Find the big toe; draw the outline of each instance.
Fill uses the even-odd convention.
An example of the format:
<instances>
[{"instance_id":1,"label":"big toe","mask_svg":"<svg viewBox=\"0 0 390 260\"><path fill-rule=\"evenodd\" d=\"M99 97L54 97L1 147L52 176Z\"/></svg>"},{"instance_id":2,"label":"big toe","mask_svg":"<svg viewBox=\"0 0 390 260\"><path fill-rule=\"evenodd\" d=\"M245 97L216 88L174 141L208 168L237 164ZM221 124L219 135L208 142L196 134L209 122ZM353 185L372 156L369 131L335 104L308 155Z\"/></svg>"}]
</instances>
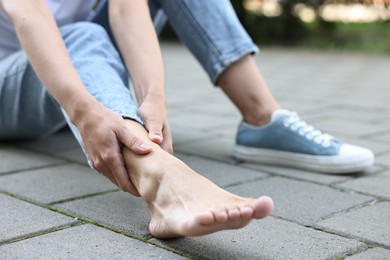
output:
<instances>
[{"instance_id":1,"label":"big toe","mask_svg":"<svg viewBox=\"0 0 390 260\"><path fill-rule=\"evenodd\" d=\"M266 196L262 196L255 201L254 208L254 218L258 219L263 218L271 214L273 210L274 206L273 200L270 197Z\"/></svg>"}]
</instances>

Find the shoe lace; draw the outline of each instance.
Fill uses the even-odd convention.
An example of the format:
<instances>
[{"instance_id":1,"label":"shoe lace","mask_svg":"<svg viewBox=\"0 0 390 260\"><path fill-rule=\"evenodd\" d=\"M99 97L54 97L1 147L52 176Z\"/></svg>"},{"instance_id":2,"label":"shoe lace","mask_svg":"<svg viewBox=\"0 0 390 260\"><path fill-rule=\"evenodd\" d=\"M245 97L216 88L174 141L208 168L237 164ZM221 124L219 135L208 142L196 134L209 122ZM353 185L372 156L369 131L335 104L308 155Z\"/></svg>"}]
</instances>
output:
<instances>
[{"instance_id":1,"label":"shoe lace","mask_svg":"<svg viewBox=\"0 0 390 260\"><path fill-rule=\"evenodd\" d=\"M329 134L323 133L319 130L314 128L313 126L308 124L298 116L296 112L292 112L292 115L287 118L283 121L284 126L288 127L292 130L298 132L301 136L305 136L307 139L312 140L317 143L320 144L325 147L329 147L330 146L330 142L333 137Z\"/></svg>"}]
</instances>

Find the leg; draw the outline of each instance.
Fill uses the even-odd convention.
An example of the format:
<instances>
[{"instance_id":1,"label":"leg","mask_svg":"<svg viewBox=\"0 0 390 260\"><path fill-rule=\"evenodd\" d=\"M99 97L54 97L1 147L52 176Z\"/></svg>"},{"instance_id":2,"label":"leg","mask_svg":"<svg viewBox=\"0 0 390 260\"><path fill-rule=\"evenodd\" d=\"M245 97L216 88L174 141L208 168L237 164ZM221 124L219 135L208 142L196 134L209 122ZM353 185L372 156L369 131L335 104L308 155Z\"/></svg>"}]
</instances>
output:
<instances>
[{"instance_id":1,"label":"leg","mask_svg":"<svg viewBox=\"0 0 390 260\"><path fill-rule=\"evenodd\" d=\"M230 193L220 188L205 178L191 170L188 166L162 149L157 145L149 141L145 129L135 121L129 121L129 126L135 134L141 137L153 147L152 153L145 156L138 156L126 149L123 150L128 171L132 181L152 212L152 220L149 227L152 235L161 238L167 238L183 236L196 236L203 235L226 229L237 229L245 226L253 219L260 219L270 214L273 208L273 201L268 197L263 197L256 199L243 198Z\"/></svg>"},{"instance_id":2,"label":"leg","mask_svg":"<svg viewBox=\"0 0 390 260\"><path fill-rule=\"evenodd\" d=\"M68 120L67 116L46 89L33 70L24 52L20 51L0 61L0 140L23 139L35 139L52 134L65 125L67 121L81 147L83 147L82 140L77 128ZM102 104L122 116L142 122L137 113L137 107L131 96L128 86L128 79L127 72L118 53L112 44L105 31L101 26L91 23L84 22L69 25L59 28L68 50L70 57L84 84L91 94ZM112 182L116 183L113 175L107 176Z\"/></svg>"},{"instance_id":3,"label":"leg","mask_svg":"<svg viewBox=\"0 0 390 260\"><path fill-rule=\"evenodd\" d=\"M186 235L190 236L203 235L226 229L240 228L246 225L253 219L258 219L266 216L271 213L273 206L272 200L267 197L256 199L248 199L236 196L223 190L208 180L193 171L183 163L149 140L146 130L135 121L127 121L132 133L140 137L153 148L153 152L145 156L139 156L124 148L123 152L131 180L151 211L152 215L152 220L150 224L150 231L152 235L162 238L175 237ZM151 12L153 17L160 18L156 7L151 3ZM153 19L158 27L158 19ZM99 18L108 17L103 15Z\"/></svg>"},{"instance_id":4,"label":"leg","mask_svg":"<svg viewBox=\"0 0 390 260\"><path fill-rule=\"evenodd\" d=\"M127 120L128 128L132 133L141 137L153 147L151 154L139 156L134 154L127 149L123 150L125 161L131 180L142 197L148 205L152 213L152 220L149 231L156 237L173 237L185 235L202 235L224 229L239 228L249 223L251 219L264 217L270 214L273 206L272 201L268 197L257 199L245 199L226 192L194 172L181 162L149 140L146 131L138 121ZM82 23L61 29L71 57L83 81L88 89L98 101L122 115L136 119L136 108L130 98L130 94L127 86L127 75L119 56L108 41L108 36L100 26L87 23ZM94 42L93 48L86 47L85 41ZM194 196L195 191L201 191L205 194ZM130 114L123 114L123 111L129 111ZM103 72L96 75L96 71Z\"/></svg>"},{"instance_id":5,"label":"leg","mask_svg":"<svg viewBox=\"0 0 390 260\"><path fill-rule=\"evenodd\" d=\"M279 105L268 89L262 76L254 61L249 55L257 51L255 46L240 24L229 1L216 0L204 1L178 0L169 1L155 0L163 9L179 37L189 48L205 69L213 83L218 84L230 98L241 112L244 119L240 125L236 140L234 155L237 159L258 163L279 165L329 173L343 173L361 171L373 165L374 156L371 150L347 144L315 129L302 120L295 114L288 111L279 109Z\"/></svg>"},{"instance_id":6,"label":"leg","mask_svg":"<svg viewBox=\"0 0 390 260\"><path fill-rule=\"evenodd\" d=\"M150 232L157 237L175 237L185 235L202 235L225 229L239 228L248 224L251 220L265 217L271 213L273 206L272 200L267 197L256 199L248 199L236 196L221 189L211 182L194 172L181 162L149 140L146 131L139 122L127 120L129 130L141 137L153 147L152 153L145 156L136 155L124 148L123 152L130 177L142 197L148 205L152 213L152 221L150 225ZM62 27L60 30L73 63L82 80L89 91L99 102L123 116L140 120L137 115L136 107L131 97L127 84L128 80L126 71L118 54L111 43L107 34L102 27L91 23L78 23ZM40 82L37 94L44 93L47 100L52 99ZM80 143L82 142L76 128L69 122ZM41 100L32 100L42 109ZM9 90L1 84L1 93ZM2 108L0 112L4 115L10 111ZM7 100L8 92L6 96L1 95L2 101ZM55 105L59 115L61 111L59 107ZM16 101L18 92L12 96ZM13 75L7 74L7 77L1 77L7 79ZM32 117L32 122L38 118ZM60 117L62 123L65 117ZM27 88L27 84L21 84ZM8 102L6 106L12 106ZM24 63L28 64L26 58ZM44 110L46 116L48 111ZM36 78L35 73L31 72Z\"/></svg>"},{"instance_id":7,"label":"leg","mask_svg":"<svg viewBox=\"0 0 390 260\"><path fill-rule=\"evenodd\" d=\"M67 117L63 112L60 107L43 85L33 70L24 52L20 51L0 61L1 66L0 75L0 139L6 140L15 139L31 139L43 137L52 134L65 125ZM142 122L137 113L137 107L128 88L128 79L127 72L118 53L109 39L105 30L101 26L91 23L83 22L65 26L59 29L75 67L88 90L100 103L121 115ZM79 142L82 143L77 130L68 120L70 126ZM95 73L102 70L106 73Z\"/></svg>"},{"instance_id":8,"label":"leg","mask_svg":"<svg viewBox=\"0 0 390 260\"><path fill-rule=\"evenodd\" d=\"M11 55L0 61L0 140L4 141L41 138L50 135L66 125L66 123L60 107L44 87L42 83L38 78L30 65L24 52L20 51Z\"/></svg>"},{"instance_id":9,"label":"leg","mask_svg":"<svg viewBox=\"0 0 390 260\"><path fill-rule=\"evenodd\" d=\"M268 123L272 113L279 108L279 105L269 90L262 76L253 59L249 54L257 53L257 48L247 34L240 24L229 1L194 1L178 0L173 3L165 1L155 0L154 2L161 5L179 38L185 43L201 64L209 75L211 80L216 84L220 86L241 112L245 121L255 125L259 125Z\"/></svg>"},{"instance_id":10,"label":"leg","mask_svg":"<svg viewBox=\"0 0 390 260\"><path fill-rule=\"evenodd\" d=\"M114 46L106 30L100 25L88 22L81 22L60 27L60 31L62 35L71 59L82 81L87 89L95 99L105 106L123 117L130 118L142 123L137 111L137 107L136 103L132 97L128 84L129 80L127 71L122 61L119 53Z\"/></svg>"},{"instance_id":11,"label":"leg","mask_svg":"<svg viewBox=\"0 0 390 260\"><path fill-rule=\"evenodd\" d=\"M265 82L265 81L252 56L247 55L227 68L218 78L217 83L240 111L245 121L252 125L264 125L270 122L272 113L280 108L278 103L270 91Z\"/></svg>"},{"instance_id":12,"label":"leg","mask_svg":"<svg viewBox=\"0 0 390 260\"><path fill-rule=\"evenodd\" d=\"M89 93L101 104L120 116L132 119L142 123L137 111L137 106L133 99L130 91L128 87L128 74L118 52L110 39L108 34L104 28L97 24L89 22L81 22L64 26L59 28L74 66ZM124 182L129 182L129 177L124 169L120 175L113 175L112 172L107 170L107 166L105 166L104 175L108 177L114 184L119 185ZM77 128L71 123L65 114L68 124L83 150L91 167L93 165L87 152L84 148L83 141ZM106 141L104 140L96 140L97 142ZM123 164L123 159L119 157ZM136 194L133 189L132 194Z\"/></svg>"}]
</instances>

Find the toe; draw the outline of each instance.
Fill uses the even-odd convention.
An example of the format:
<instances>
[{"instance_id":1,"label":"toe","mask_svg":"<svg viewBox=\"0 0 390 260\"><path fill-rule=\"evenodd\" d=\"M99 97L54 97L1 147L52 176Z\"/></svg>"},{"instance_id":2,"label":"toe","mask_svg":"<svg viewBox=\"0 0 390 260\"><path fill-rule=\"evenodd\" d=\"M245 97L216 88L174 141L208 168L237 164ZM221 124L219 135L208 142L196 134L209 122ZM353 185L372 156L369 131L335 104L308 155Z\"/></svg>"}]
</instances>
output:
<instances>
[{"instance_id":1,"label":"toe","mask_svg":"<svg viewBox=\"0 0 390 260\"><path fill-rule=\"evenodd\" d=\"M261 197L255 201L254 216L254 218L258 219L263 218L271 214L273 210L274 206L273 200L270 197L264 196L262 197Z\"/></svg>"},{"instance_id":2,"label":"toe","mask_svg":"<svg viewBox=\"0 0 390 260\"><path fill-rule=\"evenodd\" d=\"M228 210L229 221L230 220L232 221L237 220L241 218L241 214L239 209L237 208L232 208Z\"/></svg>"},{"instance_id":3,"label":"toe","mask_svg":"<svg viewBox=\"0 0 390 260\"><path fill-rule=\"evenodd\" d=\"M221 210L216 212L215 211L214 216L217 222L222 223L223 223L227 222L229 217L227 212L225 211L227 210Z\"/></svg>"},{"instance_id":4,"label":"toe","mask_svg":"<svg viewBox=\"0 0 390 260\"><path fill-rule=\"evenodd\" d=\"M249 219L253 217L254 213L254 209L253 208L248 206L245 206L240 208L241 216L244 221Z\"/></svg>"},{"instance_id":5,"label":"toe","mask_svg":"<svg viewBox=\"0 0 390 260\"><path fill-rule=\"evenodd\" d=\"M209 225L215 223L215 221L214 214L210 211L206 211L196 216L196 222L202 225Z\"/></svg>"}]
</instances>

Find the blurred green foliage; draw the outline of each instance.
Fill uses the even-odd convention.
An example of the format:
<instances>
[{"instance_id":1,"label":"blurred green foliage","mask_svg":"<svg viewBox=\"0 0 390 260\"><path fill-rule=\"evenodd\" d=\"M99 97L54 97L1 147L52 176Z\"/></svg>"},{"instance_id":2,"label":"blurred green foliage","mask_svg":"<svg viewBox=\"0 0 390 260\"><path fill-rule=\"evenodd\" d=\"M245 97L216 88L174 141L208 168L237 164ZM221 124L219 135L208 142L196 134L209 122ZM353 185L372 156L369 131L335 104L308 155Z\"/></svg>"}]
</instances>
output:
<instances>
[{"instance_id":1,"label":"blurred green foliage","mask_svg":"<svg viewBox=\"0 0 390 260\"><path fill-rule=\"evenodd\" d=\"M323 48L341 50L386 53L390 54L390 21L383 21L385 22L365 23L334 23L334 29L328 33L323 33L321 30L317 29L315 23L311 24L310 33L298 43L298 46L317 48Z\"/></svg>"},{"instance_id":2,"label":"blurred green foliage","mask_svg":"<svg viewBox=\"0 0 390 260\"><path fill-rule=\"evenodd\" d=\"M283 1L281 3L283 12L280 16L274 17L259 16L253 13L249 13L243 6L243 0L231 0L232 4L236 11L238 18L248 32L254 40L263 42L261 43L271 44L292 45L307 35L308 30L302 21L295 16L294 16L292 11L293 5L297 0Z\"/></svg>"},{"instance_id":3,"label":"blurred green foliage","mask_svg":"<svg viewBox=\"0 0 390 260\"><path fill-rule=\"evenodd\" d=\"M375 22L369 23L354 23L328 22L322 19L318 16L313 22L303 22L298 17L293 14L293 6L297 3L303 3L312 7L316 10L323 4L325 0L281 0L283 11L281 15L276 17L267 17L248 12L243 5L243 0L230 0L236 11L238 18L255 42L262 46L282 46L310 48L323 48L337 50L346 50L372 52L386 53L390 53L390 21ZM332 0L346 4L351 3L361 3L370 4L372 0ZM163 32L162 36L166 39L175 39L174 33L169 26Z\"/></svg>"},{"instance_id":4,"label":"blurred green foliage","mask_svg":"<svg viewBox=\"0 0 390 260\"><path fill-rule=\"evenodd\" d=\"M322 48L332 49L390 53L390 21L366 23L354 23L328 22L317 16L316 20L309 23L301 21L298 17L293 14L293 6L298 3L303 3L312 7L316 10L323 4L324 0L285 0L280 2L283 10L282 15L275 17L269 17L257 15L253 13L249 13L243 6L243 0L231 0L231 1L242 24L254 40L256 42L262 45L295 46L299 47ZM341 3L362 2L358 0L340 0ZM367 5L369 0L363 0Z\"/></svg>"}]
</instances>

